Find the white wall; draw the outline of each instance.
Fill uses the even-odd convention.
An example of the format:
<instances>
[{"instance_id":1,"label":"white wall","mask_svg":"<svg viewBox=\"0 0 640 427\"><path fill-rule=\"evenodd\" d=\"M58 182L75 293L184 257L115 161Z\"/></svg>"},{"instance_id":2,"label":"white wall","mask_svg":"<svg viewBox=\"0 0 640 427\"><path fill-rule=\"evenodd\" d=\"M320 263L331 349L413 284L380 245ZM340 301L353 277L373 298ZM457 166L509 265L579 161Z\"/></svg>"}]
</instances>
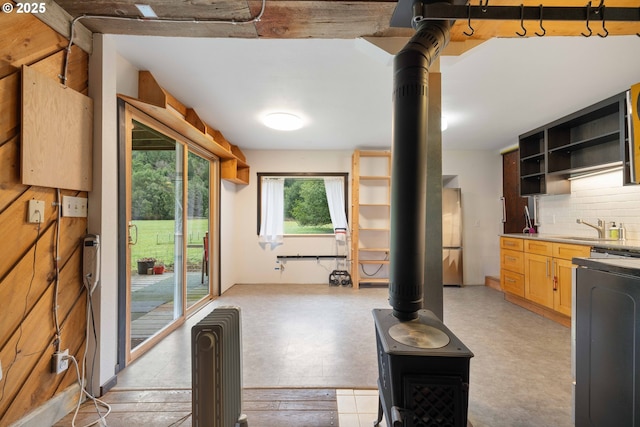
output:
<instances>
[{"instance_id":1,"label":"white wall","mask_svg":"<svg viewBox=\"0 0 640 427\"><path fill-rule=\"evenodd\" d=\"M222 263L224 290L232 285L232 277L238 283L327 283L329 273L335 268L335 260L287 261L284 271L277 270L276 255L336 254L336 244L333 237L285 237L284 244L272 250L259 246L257 234L257 172L347 172L351 173L351 151L284 151L254 150L246 152L247 161L251 166L251 180L248 186L236 186L236 197L234 210L227 213L221 229L233 229L236 238L231 261ZM501 192L501 158L498 152L468 151L449 151L443 153L443 175L457 175L456 184L462 188L463 230L464 285L484 284L485 275L497 276L499 272L499 245L498 236L501 232L501 215L499 199ZM341 246L341 254L345 253ZM230 267L235 273L229 272Z\"/></svg>"},{"instance_id":2,"label":"white wall","mask_svg":"<svg viewBox=\"0 0 640 427\"><path fill-rule=\"evenodd\" d=\"M280 266L276 263L276 255L323 255L336 254L336 242L334 236L300 237L285 237L283 244L273 249L268 247L264 248L258 243L257 228L257 172L277 172L289 173L298 172L344 172L351 173L351 151L291 151L249 150L244 153L251 168L250 184L246 186L237 185L234 215L233 236L236 242L233 249L232 266L235 272L236 283L328 283L328 276L335 268L336 264L335 260L289 260L284 265L284 271L275 269ZM348 254L347 246L341 246L340 254ZM230 268L228 263L223 263L222 269ZM222 224L223 230L228 224Z\"/></svg>"},{"instance_id":3,"label":"white wall","mask_svg":"<svg viewBox=\"0 0 640 427\"><path fill-rule=\"evenodd\" d=\"M89 94L94 101L94 135L93 190L89 192L88 215L88 232L100 235L101 243L101 253L100 257L101 271L100 283L93 296L94 310L98 340L98 356L94 370L90 371L93 387L92 394L99 395L99 386L104 384L114 376L117 359L117 321L118 271L117 255L118 251L117 230L118 221L117 212L117 143L116 74L116 58L114 41L109 37L94 33L93 53L90 57L89 68Z\"/></svg>"},{"instance_id":4,"label":"white wall","mask_svg":"<svg viewBox=\"0 0 640 427\"><path fill-rule=\"evenodd\" d=\"M227 181L222 181L220 188L220 288L220 292L223 293L239 281L238 276L240 270L239 266L243 264L236 259L236 247L240 247L239 240L235 238L237 223L236 218L236 193L241 186Z\"/></svg>"},{"instance_id":5,"label":"white wall","mask_svg":"<svg viewBox=\"0 0 640 427\"><path fill-rule=\"evenodd\" d=\"M640 185L632 186L623 186L622 170L573 180L571 184L571 195L539 196L539 232L561 235L597 237L597 231L589 227L576 222L577 217L592 224L597 224L597 218L603 219L608 223L615 220L617 226L622 221L627 231L627 239L640 239Z\"/></svg>"},{"instance_id":6,"label":"white wall","mask_svg":"<svg viewBox=\"0 0 640 427\"><path fill-rule=\"evenodd\" d=\"M484 284L485 276L499 276L499 241L498 236L502 231L500 198L502 191L502 161L499 152L481 151L443 151L443 175L456 175L457 186L461 188L462 196L463 224L463 279L465 285L475 285Z\"/></svg>"}]
</instances>

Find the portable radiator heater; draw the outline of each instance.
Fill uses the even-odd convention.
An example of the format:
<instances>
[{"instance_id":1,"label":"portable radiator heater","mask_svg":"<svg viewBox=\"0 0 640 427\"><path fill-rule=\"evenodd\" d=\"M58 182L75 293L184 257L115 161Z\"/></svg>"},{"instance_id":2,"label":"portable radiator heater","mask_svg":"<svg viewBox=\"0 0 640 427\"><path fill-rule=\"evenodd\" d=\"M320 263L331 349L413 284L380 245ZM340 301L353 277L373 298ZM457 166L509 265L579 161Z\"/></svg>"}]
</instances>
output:
<instances>
[{"instance_id":1,"label":"portable radiator heater","mask_svg":"<svg viewBox=\"0 0 640 427\"><path fill-rule=\"evenodd\" d=\"M242 407L242 363L240 307L218 307L191 328L192 376L192 426L197 427L248 427L246 416L241 413Z\"/></svg>"}]
</instances>

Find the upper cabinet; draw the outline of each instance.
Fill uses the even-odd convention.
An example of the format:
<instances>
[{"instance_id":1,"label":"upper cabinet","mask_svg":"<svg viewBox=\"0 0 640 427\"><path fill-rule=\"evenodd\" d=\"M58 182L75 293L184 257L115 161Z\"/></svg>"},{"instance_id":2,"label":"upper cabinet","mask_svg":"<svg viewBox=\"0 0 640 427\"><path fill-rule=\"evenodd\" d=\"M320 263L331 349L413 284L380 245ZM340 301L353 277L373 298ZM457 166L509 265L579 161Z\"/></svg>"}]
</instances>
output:
<instances>
[{"instance_id":1,"label":"upper cabinet","mask_svg":"<svg viewBox=\"0 0 640 427\"><path fill-rule=\"evenodd\" d=\"M570 192L570 176L617 166L625 166L625 184L630 183L628 154L630 142L628 136L626 91L520 136L519 140L520 158L520 191L522 196L541 194L564 194Z\"/></svg>"}]
</instances>

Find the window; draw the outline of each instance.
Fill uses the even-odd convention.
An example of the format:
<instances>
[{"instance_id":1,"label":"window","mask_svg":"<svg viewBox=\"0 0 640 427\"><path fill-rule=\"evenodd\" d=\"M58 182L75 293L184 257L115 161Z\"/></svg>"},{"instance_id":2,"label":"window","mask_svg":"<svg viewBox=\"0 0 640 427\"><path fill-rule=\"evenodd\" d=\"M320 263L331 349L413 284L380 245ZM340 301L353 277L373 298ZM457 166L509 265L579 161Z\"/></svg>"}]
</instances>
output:
<instances>
[{"instance_id":1,"label":"window","mask_svg":"<svg viewBox=\"0 0 640 427\"><path fill-rule=\"evenodd\" d=\"M348 193L347 189L348 173L258 173L258 216L257 227L259 236L261 227L273 227L264 233L276 235L282 234L287 235L334 234L334 228L346 228L347 207ZM282 227L278 228L280 222L282 222Z\"/></svg>"}]
</instances>

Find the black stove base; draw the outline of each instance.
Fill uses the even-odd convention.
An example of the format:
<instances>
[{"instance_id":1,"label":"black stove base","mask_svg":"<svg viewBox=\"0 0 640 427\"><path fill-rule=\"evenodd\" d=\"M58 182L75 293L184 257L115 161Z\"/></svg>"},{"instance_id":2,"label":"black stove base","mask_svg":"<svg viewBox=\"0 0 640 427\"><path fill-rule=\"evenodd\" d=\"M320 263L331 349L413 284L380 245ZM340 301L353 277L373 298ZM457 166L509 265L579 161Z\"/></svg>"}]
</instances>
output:
<instances>
[{"instance_id":1,"label":"black stove base","mask_svg":"<svg viewBox=\"0 0 640 427\"><path fill-rule=\"evenodd\" d=\"M388 427L467 427L470 358L474 355L431 311L419 310L417 319L402 322L395 317L392 310L377 309L373 311L376 329L379 375L378 384L380 399L379 423L384 415Z\"/></svg>"}]
</instances>

